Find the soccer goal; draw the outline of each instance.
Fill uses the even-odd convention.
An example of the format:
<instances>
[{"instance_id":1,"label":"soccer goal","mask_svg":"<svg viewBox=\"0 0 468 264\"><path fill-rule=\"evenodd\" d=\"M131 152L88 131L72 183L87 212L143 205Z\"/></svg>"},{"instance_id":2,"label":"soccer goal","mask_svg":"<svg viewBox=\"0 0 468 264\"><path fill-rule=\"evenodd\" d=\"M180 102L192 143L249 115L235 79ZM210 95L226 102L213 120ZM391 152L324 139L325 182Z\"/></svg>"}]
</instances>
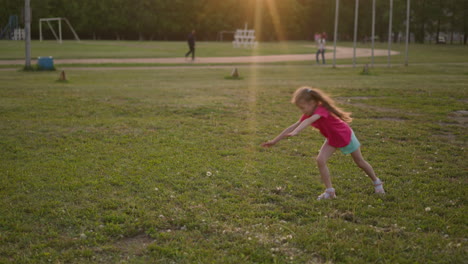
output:
<instances>
[{"instance_id":1,"label":"soccer goal","mask_svg":"<svg viewBox=\"0 0 468 264\"><path fill-rule=\"evenodd\" d=\"M69 19L63 18L40 18L39 21L40 41L43 41L42 26L42 22L46 22L51 30L56 40L62 43L62 25L61 20L65 21L68 26L71 30L74 36L77 41L81 41L80 40L78 36L68 20ZM58 21L58 29L59 35L57 35L55 30L51 23L51 22L55 21Z\"/></svg>"}]
</instances>

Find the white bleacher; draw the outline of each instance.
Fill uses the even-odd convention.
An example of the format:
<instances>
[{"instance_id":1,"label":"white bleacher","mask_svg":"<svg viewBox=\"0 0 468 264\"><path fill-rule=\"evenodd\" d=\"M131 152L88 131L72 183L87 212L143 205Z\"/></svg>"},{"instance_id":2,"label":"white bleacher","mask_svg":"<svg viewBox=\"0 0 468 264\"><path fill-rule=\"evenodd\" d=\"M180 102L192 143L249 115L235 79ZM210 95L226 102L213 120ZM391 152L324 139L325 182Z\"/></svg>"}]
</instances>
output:
<instances>
[{"instance_id":1,"label":"white bleacher","mask_svg":"<svg viewBox=\"0 0 468 264\"><path fill-rule=\"evenodd\" d=\"M246 25L245 29L237 29L234 35L233 48L237 48L241 47L248 48L256 47L258 43L255 39L255 30L248 30Z\"/></svg>"},{"instance_id":2,"label":"white bleacher","mask_svg":"<svg viewBox=\"0 0 468 264\"><path fill-rule=\"evenodd\" d=\"M16 28L16 30L15 28L12 36L12 40L25 40L25 33L24 29L18 28Z\"/></svg>"}]
</instances>

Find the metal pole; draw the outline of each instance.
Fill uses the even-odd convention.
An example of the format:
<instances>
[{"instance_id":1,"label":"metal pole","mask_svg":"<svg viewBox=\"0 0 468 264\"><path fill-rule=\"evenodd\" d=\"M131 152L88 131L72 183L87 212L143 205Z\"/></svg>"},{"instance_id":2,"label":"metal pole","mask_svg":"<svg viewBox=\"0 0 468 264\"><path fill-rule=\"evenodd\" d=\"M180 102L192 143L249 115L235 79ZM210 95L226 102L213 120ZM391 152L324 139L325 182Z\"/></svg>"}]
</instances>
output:
<instances>
[{"instance_id":1,"label":"metal pole","mask_svg":"<svg viewBox=\"0 0 468 264\"><path fill-rule=\"evenodd\" d=\"M405 53L405 66L408 66L408 51L409 35L410 15L410 0L407 0L407 11L406 28L406 36Z\"/></svg>"},{"instance_id":2,"label":"metal pole","mask_svg":"<svg viewBox=\"0 0 468 264\"><path fill-rule=\"evenodd\" d=\"M339 0L336 0L335 20L334 29L334 43L333 60L333 66L335 69L336 65L336 45L337 39L338 23L339 5Z\"/></svg>"},{"instance_id":3,"label":"metal pole","mask_svg":"<svg viewBox=\"0 0 468 264\"><path fill-rule=\"evenodd\" d=\"M391 52L392 34L392 25L393 7L393 0L390 0L389 18L389 24L388 41L388 65L386 66L390 67L391 65Z\"/></svg>"},{"instance_id":4,"label":"metal pole","mask_svg":"<svg viewBox=\"0 0 468 264\"><path fill-rule=\"evenodd\" d=\"M373 0L372 7L372 27L371 40L372 44L371 55L371 65L373 68L374 64L374 48L375 30L375 0Z\"/></svg>"},{"instance_id":5,"label":"metal pole","mask_svg":"<svg viewBox=\"0 0 468 264\"><path fill-rule=\"evenodd\" d=\"M76 40L79 41L80 41L80 39L74 29L71 25L71 24L68 20L67 18L63 18L63 19L67 24L71 30L74 35ZM221 38L222 40L222 36L221 34Z\"/></svg>"},{"instance_id":6,"label":"metal pole","mask_svg":"<svg viewBox=\"0 0 468 264\"><path fill-rule=\"evenodd\" d=\"M61 23L61 19L59 19L59 34L60 44L62 44L62 30Z\"/></svg>"},{"instance_id":7,"label":"metal pole","mask_svg":"<svg viewBox=\"0 0 468 264\"><path fill-rule=\"evenodd\" d=\"M40 42L44 41L43 40L42 33L42 21L40 18L39 22L39 26L40 36Z\"/></svg>"},{"instance_id":8,"label":"metal pole","mask_svg":"<svg viewBox=\"0 0 468 264\"><path fill-rule=\"evenodd\" d=\"M25 41L25 69L30 69L31 67L31 25L30 27L31 19L30 0L25 0Z\"/></svg>"},{"instance_id":9,"label":"metal pole","mask_svg":"<svg viewBox=\"0 0 468 264\"><path fill-rule=\"evenodd\" d=\"M353 67L356 67L356 49L357 35L358 17L359 4L359 0L356 0L355 5L355 13L354 30L354 38L353 55Z\"/></svg>"}]
</instances>

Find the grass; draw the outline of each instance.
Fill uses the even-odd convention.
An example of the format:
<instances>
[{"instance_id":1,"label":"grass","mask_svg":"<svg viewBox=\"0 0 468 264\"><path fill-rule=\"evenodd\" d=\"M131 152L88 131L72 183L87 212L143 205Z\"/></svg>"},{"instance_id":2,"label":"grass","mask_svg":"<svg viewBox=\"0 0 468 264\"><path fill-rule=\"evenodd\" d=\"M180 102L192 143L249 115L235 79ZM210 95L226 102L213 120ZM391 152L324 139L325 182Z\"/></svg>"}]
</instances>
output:
<instances>
[{"instance_id":1,"label":"grass","mask_svg":"<svg viewBox=\"0 0 468 264\"><path fill-rule=\"evenodd\" d=\"M80 70L67 70L68 82L57 82L58 72L0 72L0 249L0 263L359 263L461 263L465 261L467 248L466 171L466 126L468 66L431 64L416 66L372 69L373 75L360 75L361 69L343 68L336 69L293 65L239 68L243 80L224 80L231 70L223 68L179 68ZM336 153L329 163L338 199L319 203L314 198L324 190L313 160L323 141L323 137L311 129L270 149L261 149L260 143L273 137L300 116L298 110L289 103L291 93L302 84L319 87L333 95L344 109L354 112L353 128L363 145L363 154L386 184L387 196L372 195L372 184L352 162L350 157Z\"/></svg>"},{"instance_id":2,"label":"grass","mask_svg":"<svg viewBox=\"0 0 468 264\"><path fill-rule=\"evenodd\" d=\"M31 53L33 58L41 56L51 56L62 59L72 58L76 59L85 58L159 58L182 57L188 50L187 42L155 41L95 41L87 40L82 42L70 41L64 41L62 45L55 41L33 41ZM308 42L268 43L260 43L258 49L251 49L243 48L233 49L231 42L203 42L199 41L196 46L196 54L200 57L246 56L253 55L300 54L314 52L315 48L312 43ZM0 41L0 59L24 59L24 42L10 41Z\"/></svg>"},{"instance_id":3,"label":"grass","mask_svg":"<svg viewBox=\"0 0 468 264\"><path fill-rule=\"evenodd\" d=\"M437 63L466 63L468 60L468 45L455 45L419 44L411 43L408 48L408 60L409 64L420 63L428 64ZM403 65L405 62L405 44L392 44L391 49L400 52L400 54L391 56L391 62L394 66L396 64ZM383 56L381 57L375 57L375 64L388 64L388 56ZM388 43L376 43L374 48L386 50L388 49ZM371 57L367 58L358 58L356 63L364 64L371 63ZM364 44L357 44L357 48L364 48L371 49L372 47L370 43ZM345 59L337 61L341 64L352 64L352 59ZM351 42L338 43L341 46L353 47ZM328 58L332 58L330 54Z\"/></svg>"},{"instance_id":4,"label":"grass","mask_svg":"<svg viewBox=\"0 0 468 264\"><path fill-rule=\"evenodd\" d=\"M57 59L112 58L161 58L182 57L187 50L186 42L142 41L92 41L88 40L79 42L73 41L64 41L63 45L55 41L32 41L32 57L51 56ZM260 55L299 54L314 54L316 50L315 43L304 41L292 41L288 42L260 42L257 49L232 48L231 42L197 42L197 57L222 57ZM468 45L432 45L410 44L409 49L409 63L465 63L468 59ZM24 59L24 43L15 41L0 41L0 59ZM405 44L393 44L391 49L401 53L391 57L392 64L405 64ZM326 56L328 63L332 63L333 42L329 41ZM382 57L375 57L375 63L387 64L388 59L386 55ZM386 43L376 43L374 48L386 50L388 46ZM370 58L358 58L357 63L362 64L371 63ZM339 42L337 46L354 47L352 42ZM352 59L341 59L336 62L342 64L352 64ZM371 44L358 43L357 48L371 48ZM306 65L312 62L289 62L293 65Z\"/></svg>"}]
</instances>

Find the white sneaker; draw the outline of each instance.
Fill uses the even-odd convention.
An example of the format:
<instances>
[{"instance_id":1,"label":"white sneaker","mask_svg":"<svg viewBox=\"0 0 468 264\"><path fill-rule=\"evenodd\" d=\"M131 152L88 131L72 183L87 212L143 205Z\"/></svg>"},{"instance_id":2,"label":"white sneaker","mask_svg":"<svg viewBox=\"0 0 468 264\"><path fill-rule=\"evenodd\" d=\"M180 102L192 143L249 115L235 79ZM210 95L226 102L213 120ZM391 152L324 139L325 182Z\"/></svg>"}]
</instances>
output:
<instances>
[{"instance_id":1,"label":"white sneaker","mask_svg":"<svg viewBox=\"0 0 468 264\"><path fill-rule=\"evenodd\" d=\"M383 187L383 182L379 179L377 179L374 183L375 193L378 194L385 194L385 191Z\"/></svg>"},{"instance_id":2,"label":"white sneaker","mask_svg":"<svg viewBox=\"0 0 468 264\"><path fill-rule=\"evenodd\" d=\"M328 188L330 189L326 189L325 192L318 196L317 200L332 199L336 198L335 189L333 188Z\"/></svg>"}]
</instances>

